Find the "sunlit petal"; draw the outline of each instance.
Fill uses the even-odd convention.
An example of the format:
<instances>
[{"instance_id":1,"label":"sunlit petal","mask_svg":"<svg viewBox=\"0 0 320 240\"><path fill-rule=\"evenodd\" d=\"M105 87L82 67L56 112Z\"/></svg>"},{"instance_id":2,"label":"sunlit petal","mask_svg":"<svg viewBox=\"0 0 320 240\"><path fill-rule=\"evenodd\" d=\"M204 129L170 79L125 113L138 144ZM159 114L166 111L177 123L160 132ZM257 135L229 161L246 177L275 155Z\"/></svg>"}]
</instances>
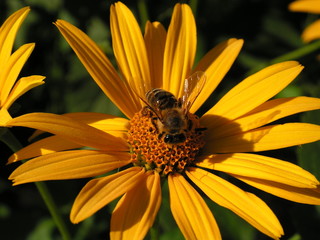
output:
<instances>
[{"instance_id":1,"label":"sunlit petal","mask_svg":"<svg viewBox=\"0 0 320 240\"><path fill-rule=\"evenodd\" d=\"M10 94L6 100L5 105L4 103L3 107L8 109L15 100L28 91L33 88L40 85L44 84L44 83L43 79L46 77L42 76L32 75L34 76L24 77L18 80L14 86L14 87L10 93Z\"/></svg>"},{"instance_id":2,"label":"sunlit petal","mask_svg":"<svg viewBox=\"0 0 320 240\"><path fill-rule=\"evenodd\" d=\"M274 239L278 239L283 233L282 228L277 218L271 210L261 199L250 193L242 191L241 189L221 178L204 170L196 168L190 168L186 173L189 178L213 201L222 206L229 209L244 219L260 231Z\"/></svg>"},{"instance_id":3,"label":"sunlit petal","mask_svg":"<svg viewBox=\"0 0 320 240\"><path fill-rule=\"evenodd\" d=\"M65 138L83 146L87 146L103 150L120 151L124 151L128 150L128 147L124 140L120 138L116 138L109 134L85 124L67 117L59 115L46 113L31 113L15 118L8 122L8 126L21 126L39 129L50 133L59 135Z\"/></svg>"},{"instance_id":4,"label":"sunlit petal","mask_svg":"<svg viewBox=\"0 0 320 240\"><path fill-rule=\"evenodd\" d=\"M276 64L275 64L260 71L248 77L232 89L212 108L204 115L202 121L209 128L218 126L222 123L220 118L213 118L213 116L220 116L226 119L231 120L235 119L247 113L272 97L288 85L300 73L303 68L299 63L292 61Z\"/></svg>"},{"instance_id":5,"label":"sunlit petal","mask_svg":"<svg viewBox=\"0 0 320 240\"><path fill-rule=\"evenodd\" d=\"M3 65L0 72L0 82L2 82L3 83L0 90L0 105L4 105L5 101L7 98L22 68L29 57L33 50L35 45L32 43L28 44L26 44L22 46L12 54L8 60L8 62Z\"/></svg>"},{"instance_id":6,"label":"sunlit petal","mask_svg":"<svg viewBox=\"0 0 320 240\"><path fill-rule=\"evenodd\" d=\"M320 205L320 185L317 186L317 188L300 188L275 182L252 178L235 175L232 175L235 177L245 182L250 185L279 197L292 201L305 204Z\"/></svg>"},{"instance_id":7,"label":"sunlit petal","mask_svg":"<svg viewBox=\"0 0 320 240\"><path fill-rule=\"evenodd\" d=\"M117 106L126 116L131 117L133 116L135 112L139 110L139 105L140 103L134 93L129 88L125 82L120 79L117 72L114 68L109 60L98 46L83 32L68 22L59 19L55 24L61 33L75 52L91 76L103 91Z\"/></svg>"},{"instance_id":8,"label":"sunlit petal","mask_svg":"<svg viewBox=\"0 0 320 240\"><path fill-rule=\"evenodd\" d=\"M236 153L232 154L220 154L201 157L196 165L198 166L220 171L230 174L235 174L239 176L271 181L296 187L305 188L315 188L316 185L320 184L313 175L295 164L277 159L254 154L249 154Z\"/></svg>"},{"instance_id":9,"label":"sunlit petal","mask_svg":"<svg viewBox=\"0 0 320 240\"><path fill-rule=\"evenodd\" d=\"M3 108L0 108L0 127L3 126L7 126L8 122L12 120L12 118L8 112L7 109Z\"/></svg>"},{"instance_id":10,"label":"sunlit petal","mask_svg":"<svg viewBox=\"0 0 320 240\"><path fill-rule=\"evenodd\" d=\"M122 131L124 132L128 130L129 120L119 117L112 115L102 113L84 112L79 112L75 113L68 113L63 115L66 116L78 121L85 123L98 129L102 130L106 132L113 131Z\"/></svg>"},{"instance_id":11,"label":"sunlit petal","mask_svg":"<svg viewBox=\"0 0 320 240\"><path fill-rule=\"evenodd\" d=\"M320 38L320 20L317 20L304 29L304 30L301 37L302 37L303 41L307 43Z\"/></svg>"},{"instance_id":12,"label":"sunlit petal","mask_svg":"<svg viewBox=\"0 0 320 240\"><path fill-rule=\"evenodd\" d=\"M162 200L161 195L160 177L158 173L154 171L154 173L148 175L146 181L141 181L138 187L136 187L126 193L119 201L112 214L111 221L110 239L143 239L152 225L158 212Z\"/></svg>"},{"instance_id":13,"label":"sunlit petal","mask_svg":"<svg viewBox=\"0 0 320 240\"><path fill-rule=\"evenodd\" d=\"M320 5L318 0L296 0L298 1L293 1L293 2L289 4L289 10L292 11L301 12L305 12L317 14L320 14Z\"/></svg>"},{"instance_id":14,"label":"sunlit petal","mask_svg":"<svg viewBox=\"0 0 320 240\"><path fill-rule=\"evenodd\" d=\"M123 75L133 89L142 96L151 88L150 83L150 76L149 65L146 47L144 41L140 28L132 12L121 2L116 2L110 9L110 23L113 51L118 63L118 65Z\"/></svg>"},{"instance_id":15,"label":"sunlit petal","mask_svg":"<svg viewBox=\"0 0 320 240\"><path fill-rule=\"evenodd\" d=\"M1 69L2 69L4 65L8 60L11 54L13 45L17 32L30 10L30 7L25 7L21 9L12 14L3 24L0 29L0 65ZM2 89L4 83L2 78L0 82L0 89Z\"/></svg>"},{"instance_id":16,"label":"sunlit petal","mask_svg":"<svg viewBox=\"0 0 320 240\"><path fill-rule=\"evenodd\" d=\"M231 136L221 137L216 139L209 136L214 134L214 131L208 131L208 138L210 138L207 142L204 148L204 153L207 154L223 153L246 152L254 152L270 150L283 148L303 144L320 140L320 126L306 123L288 123L280 125L272 125L252 130L242 133L240 132Z\"/></svg>"},{"instance_id":17,"label":"sunlit petal","mask_svg":"<svg viewBox=\"0 0 320 240\"><path fill-rule=\"evenodd\" d=\"M77 223L81 221L90 216L115 199L136 187L142 180L145 180L146 176L143 169L137 167L133 167L126 170L113 174L109 176L91 180L83 188L77 197L74 203L71 211L70 218L73 223Z\"/></svg>"},{"instance_id":18,"label":"sunlit petal","mask_svg":"<svg viewBox=\"0 0 320 240\"><path fill-rule=\"evenodd\" d=\"M117 138L126 139L129 126L129 122L127 119L107 114L99 113L93 113L79 112L77 113L72 113L64 114L64 116L66 116L76 120L87 124L95 128L103 131Z\"/></svg>"},{"instance_id":19,"label":"sunlit petal","mask_svg":"<svg viewBox=\"0 0 320 240\"><path fill-rule=\"evenodd\" d=\"M56 152L61 151L72 149L74 149L82 147L82 145L77 144L71 141L69 141L65 139L55 135L56 136L52 136L42 139L27 146L14 153L8 160L8 164L18 161L31 158Z\"/></svg>"},{"instance_id":20,"label":"sunlit petal","mask_svg":"<svg viewBox=\"0 0 320 240\"><path fill-rule=\"evenodd\" d=\"M196 110L200 108L205 101L211 94L215 89L224 77L231 67L239 53L243 44L243 40L230 39L221 43L215 47L210 51L202 58L197 66L193 71L204 71L207 77L206 84L204 88L191 108L191 112L196 112Z\"/></svg>"},{"instance_id":21,"label":"sunlit petal","mask_svg":"<svg viewBox=\"0 0 320 240\"><path fill-rule=\"evenodd\" d=\"M221 239L220 232L215 220L211 212L207 206L205 202L196 190L187 182L183 176L179 174L169 175L168 179L170 198L170 207L173 215L179 227L183 234L186 239Z\"/></svg>"},{"instance_id":22,"label":"sunlit petal","mask_svg":"<svg viewBox=\"0 0 320 240\"><path fill-rule=\"evenodd\" d=\"M91 177L100 175L128 164L130 161L130 157L128 153L114 152L106 152L90 150L76 150L74 151L58 152L35 158L21 165L10 175L10 179L14 181L14 185L22 184L23 183L50 180L56 180L71 179Z\"/></svg>"},{"instance_id":23,"label":"sunlit petal","mask_svg":"<svg viewBox=\"0 0 320 240\"><path fill-rule=\"evenodd\" d=\"M224 121L226 122L222 127L214 128L212 138L224 137L239 133L240 131L243 132L256 128L260 127L267 124L277 120L297 113L319 109L320 109L320 98L302 97L293 97L291 98L283 98L271 100L264 103L257 107L247 114L233 121Z\"/></svg>"},{"instance_id":24,"label":"sunlit petal","mask_svg":"<svg viewBox=\"0 0 320 240\"><path fill-rule=\"evenodd\" d=\"M162 88L163 80L162 76L163 72L163 63L164 53L166 38L166 31L162 24L158 22L149 22L149 20L146 24L144 38L148 57L150 72L151 80L151 84L152 88Z\"/></svg>"},{"instance_id":25,"label":"sunlit petal","mask_svg":"<svg viewBox=\"0 0 320 240\"><path fill-rule=\"evenodd\" d=\"M178 97L181 97L183 88L183 84L182 84L185 79L189 75L194 62L194 58L195 56L197 39L196 38L196 27L194 17L190 8L187 4L176 4L174 8L170 24L168 30L167 38L166 42L164 55L163 76L163 88L169 91Z\"/></svg>"}]
</instances>

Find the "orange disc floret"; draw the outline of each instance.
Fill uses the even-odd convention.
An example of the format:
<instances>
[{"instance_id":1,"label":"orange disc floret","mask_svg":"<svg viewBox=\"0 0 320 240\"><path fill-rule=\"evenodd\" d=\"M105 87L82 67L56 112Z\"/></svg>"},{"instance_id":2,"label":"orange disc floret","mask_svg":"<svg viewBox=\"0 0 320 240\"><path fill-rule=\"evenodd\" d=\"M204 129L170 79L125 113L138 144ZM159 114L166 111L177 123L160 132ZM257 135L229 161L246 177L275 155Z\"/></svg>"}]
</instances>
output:
<instances>
[{"instance_id":1,"label":"orange disc floret","mask_svg":"<svg viewBox=\"0 0 320 240\"><path fill-rule=\"evenodd\" d=\"M188 116L189 121L192 123L190 129L184 129L186 139L184 142L177 144L168 144L163 141L157 125L157 115L148 107L144 107L143 109L134 115L130 122L130 127L128 137L128 142L131 147L131 159L134 165L145 167L148 170L156 170L162 175L166 175L170 173L178 172L182 173L185 167L192 164L204 144L203 135L203 128L199 130L200 125L198 117L196 115L189 113Z\"/></svg>"}]
</instances>

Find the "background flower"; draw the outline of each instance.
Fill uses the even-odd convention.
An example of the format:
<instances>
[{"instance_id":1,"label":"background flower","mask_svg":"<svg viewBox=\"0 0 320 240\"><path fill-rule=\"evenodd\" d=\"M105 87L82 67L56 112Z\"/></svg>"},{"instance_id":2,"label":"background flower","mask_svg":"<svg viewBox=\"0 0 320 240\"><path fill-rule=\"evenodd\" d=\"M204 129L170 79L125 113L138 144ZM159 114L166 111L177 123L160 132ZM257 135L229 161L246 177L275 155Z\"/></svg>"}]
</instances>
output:
<instances>
[{"instance_id":1,"label":"background flower","mask_svg":"<svg viewBox=\"0 0 320 240\"><path fill-rule=\"evenodd\" d=\"M17 32L26 16L30 10L27 6L14 13L4 22L0 29L0 103L0 126L10 119L10 117L7 111L16 99L29 90L44 83L42 80L46 77L40 76L35 76L23 77L16 82L21 70L34 48L35 44L33 43L23 45L12 54L12 49Z\"/></svg>"},{"instance_id":2,"label":"background flower","mask_svg":"<svg viewBox=\"0 0 320 240\"><path fill-rule=\"evenodd\" d=\"M110 45L108 16L109 8L107 1L92 1L88 2L70 1L63 5L57 0L52 5L40 0L33 3L32 17L25 27L26 31L21 35L25 42L35 41L40 42L40 48L36 48L33 54L33 61L25 69L26 74L35 72L44 73L51 78L47 88L35 89L23 108L24 112L41 111L47 111L60 113L92 110L99 112L106 112L112 114L120 114L119 110L115 108L91 79L68 46L60 37L52 23L58 18L66 19L85 31L97 42L113 60ZM304 19L299 18L296 13L289 13L286 8L290 1L235 1L202 1L195 12L198 28L198 55L196 60L216 44L230 37L244 38L246 43L235 65L217 90L215 95L210 98L211 103L216 101L233 85L240 82L246 72L269 63L270 60L301 46L300 35L300 26ZM45 214L46 210L40 211L41 199L37 200L37 193L33 192L33 186L16 187L12 189L7 182L2 190L0 198L4 200L4 209L8 209L3 222L3 236L8 236L19 239L23 236L40 234L40 230L46 230L46 236L54 236L50 223ZM308 239L319 234L317 224L318 219L317 212L313 206L304 206L282 201L275 197L259 192L260 197L268 200L284 225L285 232L290 235L299 234ZM316 53L299 60L307 67L295 82L279 94L278 97L303 95L319 97L319 67L314 64ZM212 204L218 222L221 227L222 235L229 239L263 239L260 235L248 225L224 209ZM281 156L282 159L300 163L307 169L317 175L319 167L317 144L309 144L298 148L298 156L293 149L269 152L269 156ZM72 201L83 184L80 180L79 181L53 182L49 184L55 189L59 189L59 196L61 207L67 218ZM108 223L104 211L81 224L78 229L87 230L77 233L85 238L92 237L106 236L105 227ZM146 7L150 15L149 19L157 19L164 23L168 21L173 3L154 2ZM167 230L169 237L179 235L170 216L168 205L164 204L160 219L161 227ZM301 116L304 122L320 123L316 112L291 117L287 120L298 121ZM142 9L136 5L136 1L126 1L127 5L139 16L139 21L143 26L145 20ZM11 0L9 5L4 5L5 1L0 2L1 9L7 10L7 15L22 2ZM20 225L20 231L11 231L10 227L26 217L33 220ZM25 138L29 135L30 131L26 130L20 137ZM27 199L23 202L12 201L12 195L17 199ZM30 208L35 214L30 217ZM2 182L6 182L4 173ZM253 13L250 9L257 9ZM10 4L15 1L17 5Z\"/></svg>"},{"instance_id":3,"label":"background flower","mask_svg":"<svg viewBox=\"0 0 320 240\"><path fill-rule=\"evenodd\" d=\"M318 0L298 0L293 2L289 5L289 9L292 11L297 12L304 12L312 14L320 14L320 1ZM308 42L320 38L320 20L317 20L307 26L305 30L303 31L302 36L303 41Z\"/></svg>"}]
</instances>

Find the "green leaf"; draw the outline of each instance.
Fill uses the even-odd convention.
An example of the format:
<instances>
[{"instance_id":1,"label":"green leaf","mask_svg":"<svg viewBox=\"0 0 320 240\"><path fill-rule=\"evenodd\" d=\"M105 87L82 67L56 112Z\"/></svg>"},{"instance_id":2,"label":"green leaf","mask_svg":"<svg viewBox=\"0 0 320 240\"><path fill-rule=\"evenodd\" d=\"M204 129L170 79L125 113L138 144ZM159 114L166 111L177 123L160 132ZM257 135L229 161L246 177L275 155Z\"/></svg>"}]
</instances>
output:
<instances>
[{"instance_id":1,"label":"green leaf","mask_svg":"<svg viewBox=\"0 0 320 240\"><path fill-rule=\"evenodd\" d=\"M270 16L269 14L264 20L264 25L266 32L272 35L278 39L291 46L295 48L299 47L303 44L300 35L300 33L296 31L291 22L285 21L285 19L282 19L274 15Z\"/></svg>"},{"instance_id":2,"label":"green leaf","mask_svg":"<svg viewBox=\"0 0 320 240\"><path fill-rule=\"evenodd\" d=\"M46 219L41 220L36 227L30 234L27 238L27 240L51 240L52 238L52 234L55 227L53 220L49 218L50 219L46 218Z\"/></svg>"}]
</instances>

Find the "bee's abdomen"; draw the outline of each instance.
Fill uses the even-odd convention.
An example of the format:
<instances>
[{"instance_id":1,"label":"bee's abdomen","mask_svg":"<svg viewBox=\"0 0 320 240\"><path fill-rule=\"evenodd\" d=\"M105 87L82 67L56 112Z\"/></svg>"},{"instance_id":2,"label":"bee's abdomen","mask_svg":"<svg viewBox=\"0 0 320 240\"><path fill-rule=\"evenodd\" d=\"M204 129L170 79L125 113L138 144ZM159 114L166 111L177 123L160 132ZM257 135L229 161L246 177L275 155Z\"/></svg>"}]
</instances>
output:
<instances>
[{"instance_id":1,"label":"bee's abdomen","mask_svg":"<svg viewBox=\"0 0 320 240\"><path fill-rule=\"evenodd\" d=\"M148 102L151 106L155 106L156 107L160 109L158 110L165 110L163 109L173 108L177 106L178 102L174 95L171 93L165 90L159 88L155 88L146 93L146 98Z\"/></svg>"}]
</instances>

